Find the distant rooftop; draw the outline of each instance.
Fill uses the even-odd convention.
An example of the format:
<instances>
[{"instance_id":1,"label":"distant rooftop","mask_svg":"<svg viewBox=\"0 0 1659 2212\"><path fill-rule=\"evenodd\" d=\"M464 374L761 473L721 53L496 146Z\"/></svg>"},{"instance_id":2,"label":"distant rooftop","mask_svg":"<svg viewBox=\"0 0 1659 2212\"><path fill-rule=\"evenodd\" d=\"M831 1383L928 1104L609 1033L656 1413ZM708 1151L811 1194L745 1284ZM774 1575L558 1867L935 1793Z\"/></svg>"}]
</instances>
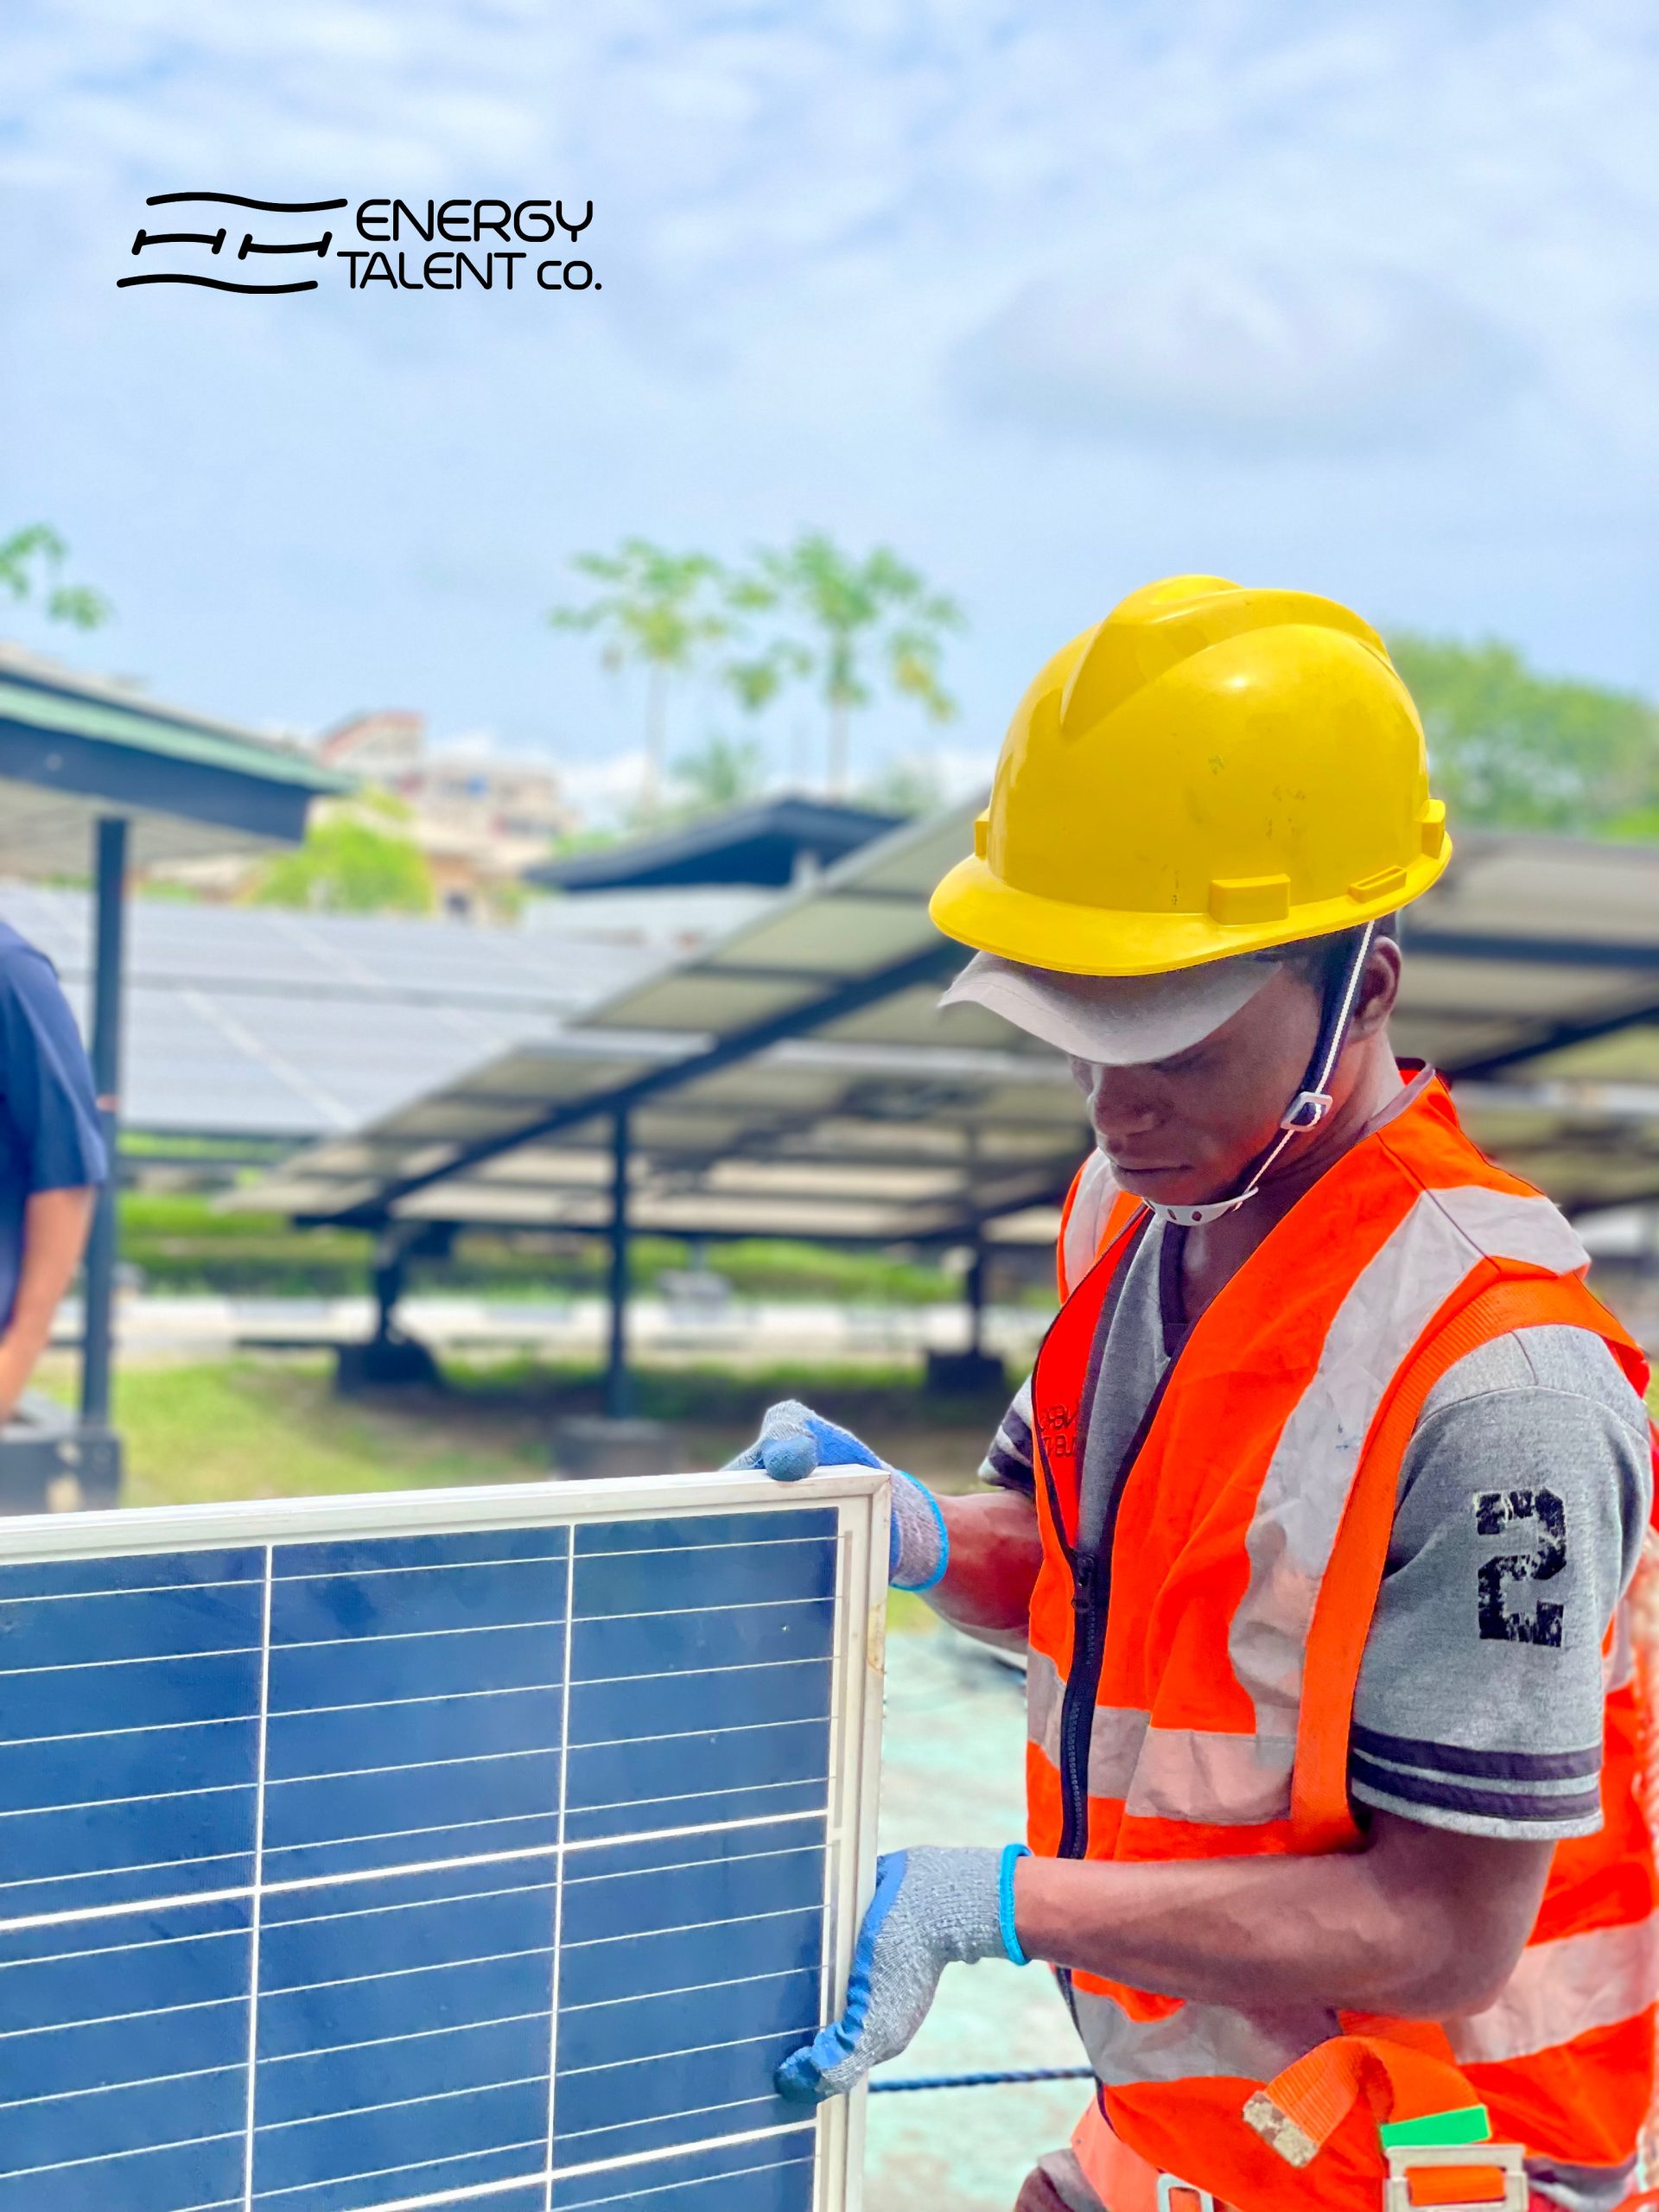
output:
<instances>
[{"instance_id":1,"label":"distant rooftop","mask_svg":"<svg viewBox=\"0 0 1659 2212\"><path fill-rule=\"evenodd\" d=\"M786 795L695 821L684 826L604 849L538 864L525 873L527 882L571 892L655 889L696 886L743 886L779 889L809 880L818 871L897 826L898 817L800 795Z\"/></svg>"}]
</instances>

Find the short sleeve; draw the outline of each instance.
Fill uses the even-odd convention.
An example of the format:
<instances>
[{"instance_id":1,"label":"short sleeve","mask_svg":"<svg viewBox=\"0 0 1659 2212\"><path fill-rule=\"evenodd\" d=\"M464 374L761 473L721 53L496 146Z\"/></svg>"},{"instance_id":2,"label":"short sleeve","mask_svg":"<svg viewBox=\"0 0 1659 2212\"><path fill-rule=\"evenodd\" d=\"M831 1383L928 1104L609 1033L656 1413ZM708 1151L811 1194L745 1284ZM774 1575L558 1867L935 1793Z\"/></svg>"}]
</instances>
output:
<instances>
[{"instance_id":1,"label":"short sleeve","mask_svg":"<svg viewBox=\"0 0 1659 2212\"><path fill-rule=\"evenodd\" d=\"M0 957L0 1096L16 1158L16 1173L26 1193L99 1185L106 1178L107 1164L92 1072L73 1017L50 963L33 947L16 946Z\"/></svg>"},{"instance_id":2,"label":"short sleeve","mask_svg":"<svg viewBox=\"0 0 1659 2212\"><path fill-rule=\"evenodd\" d=\"M978 1472L982 1481L1033 1496L1035 1484L1032 1426L1032 1378L1027 1376L1003 1415Z\"/></svg>"},{"instance_id":3,"label":"short sleeve","mask_svg":"<svg viewBox=\"0 0 1659 2212\"><path fill-rule=\"evenodd\" d=\"M1350 1762L1350 1790L1356 1802L1440 1827L1497 1837L1558 1839L1593 1834L1599 1826L1606 1630L1635 1568L1650 1502L1651 1457L1644 1411L1602 1340L1583 1329L1548 1326L1501 1338L1457 1363L1432 1394L1406 1456L1391 1547L1357 1688Z\"/></svg>"}]
</instances>

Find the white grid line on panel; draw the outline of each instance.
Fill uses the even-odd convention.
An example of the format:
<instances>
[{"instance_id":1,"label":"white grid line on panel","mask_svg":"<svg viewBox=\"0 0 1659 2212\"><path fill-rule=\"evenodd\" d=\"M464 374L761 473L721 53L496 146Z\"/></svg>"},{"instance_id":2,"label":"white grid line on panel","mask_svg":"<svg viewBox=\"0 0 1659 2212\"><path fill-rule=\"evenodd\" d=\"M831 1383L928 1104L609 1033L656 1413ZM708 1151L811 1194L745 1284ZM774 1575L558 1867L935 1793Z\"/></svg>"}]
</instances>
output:
<instances>
[{"instance_id":1,"label":"white grid line on panel","mask_svg":"<svg viewBox=\"0 0 1659 2212\"><path fill-rule=\"evenodd\" d=\"M274 1573L274 1545L265 1546L262 1621L262 1657L257 1761L257 1791L255 1806L253 1888L251 1916L243 2194L244 2212L252 2212L254 2196L254 2152L256 2136L256 2099L258 2059L258 2029L266 1777Z\"/></svg>"},{"instance_id":2,"label":"white grid line on panel","mask_svg":"<svg viewBox=\"0 0 1659 2212\"><path fill-rule=\"evenodd\" d=\"M0 2112L9 2112L42 2105L60 2103L172 2082L206 2078L240 2069L240 2061L228 2061L215 2065L181 2069L175 2072L92 2083L70 2089L42 2093L0 2101Z\"/></svg>"},{"instance_id":3,"label":"white grid line on panel","mask_svg":"<svg viewBox=\"0 0 1659 2212\"><path fill-rule=\"evenodd\" d=\"M543 1568L559 1564L557 1553L533 1557L511 1557L416 1563L404 1566L310 1571L276 1577L289 1585L336 1580L357 1580L396 1574L464 1573L474 1567L506 1566ZM801 1548L823 1543L821 1536L722 1540L710 1544L641 1547L621 1551L590 1552L582 1555L589 1561L652 1556L692 1556L714 1550L753 1550L762 1548ZM161 1589L230 1586L217 1584L156 1586ZM0 1599L0 1603L29 1601Z\"/></svg>"},{"instance_id":4,"label":"white grid line on panel","mask_svg":"<svg viewBox=\"0 0 1659 2212\"><path fill-rule=\"evenodd\" d=\"M387 1712L431 1705L456 1705L480 1700L521 1696L560 1690L561 1682L536 1682L528 1684L429 1694L412 1697L353 1700L283 1708L271 1716L277 1723L321 1714L364 1711ZM736 1662L720 1666L657 1669L639 1674L571 1676L571 1687L581 1688L668 1681L681 1682L733 1674L768 1672L798 1667L823 1667L833 1663L830 1653ZM76 1732L98 1738L119 1733L150 1732L146 1729ZM20 1744L75 1739L70 1736L10 1739ZM159 1725L162 1727L223 1726L224 1720ZM246 1720L256 1715L232 1716Z\"/></svg>"},{"instance_id":5,"label":"white grid line on panel","mask_svg":"<svg viewBox=\"0 0 1659 2212\"><path fill-rule=\"evenodd\" d=\"M61 1602L87 1603L133 1596L168 1595L204 1590L255 1587L255 1582L250 1578L229 1577L194 1581L133 1586L104 1591L42 1592L24 1596L0 1596L0 1608L14 1605L30 1606Z\"/></svg>"},{"instance_id":6,"label":"white grid line on panel","mask_svg":"<svg viewBox=\"0 0 1659 2212\"><path fill-rule=\"evenodd\" d=\"M498 2146L484 2152L475 2150L332 2177L330 2183L312 2179L261 2192L261 2203L330 2185L339 2187L369 2180L377 2180L414 2171L429 2171L448 2164L455 2164L487 2156L505 2156L518 2152L534 2152L542 2148L540 2139L529 2139L520 2142ZM514 2181L512 2187L525 2185L520 2181ZM214 2208L206 2208L204 2212L214 2212Z\"/></svg>"},{"instance_id":7,"label":"white grid line on panel","mask_svg":"<svg viewBox=\"0 0 1659 2212\"><path fill-rule=\"evenodd\" d=\"M439 1758L397 1762L344 1770L329 1770L274 1777L268 1785L272 1789L288 1789L302 1784L359 1779L372 1776L425 1771L514 1759L556 1757L563 1747L556 1745L540 1745L476 1754L460 1754ZM514 1818L534 1818L535 1814L505 1816Z\"/></svg>"},{"instance_id":8,"label":"white grid line on panel","mask_svg":"<svg viewBox=\"0 0 1659 2212\"><path fill-rule=\"evenodd\" d=\"M267 2135L382 2112L398 2111L534 2084L541 2081L540 2073L493 2082L474 2083L414 2097L382 2101L369 2104L307 2113L291 2119L264 2123L255 2131L257 2134Z\"/></svg>"},{"instance_id":9,"label":"white grid line on panel","mask_svg":"<svg viewBox=\"0 0 1659 2212\"><path fill-rule=\"evenodd\" d=\"M600 2198L590 2198L579 2212L600 2212L601 2207L626 2202L630 2204L673 2190L685 2191L716 2186L754 2174L778 2171L789 2166L809 2163L813 2154L809 2151L805 2158L772 2160L760 2164L729 2169L726 2172L653 2185L645 2190L627 2190Z\"/></svg>"},{"instance_id":10,"label":"white grid line on panel","mask_svg":"<svg viewBox=\"0 0 1659 2212\"><path fill-rule=\"evenodd\" d=\"M282 1709L274 1718L281 1721L328 1713L365 1711L385 1712L435 1704L456 1704L485 1699L527 1695L559 1689L557 1682L537 1682L524 1685L431 1694L411 1697L381 1700L364 1700Z\"/></svg>"},{"instance_id":11,"label":"white grid line on panel","mask_svg":"<svg viewBox=\"0 0 1659 2212\"><path fill-rule=\"evenodd\" d=\"M581 1740L569 1747L575 1751L703 1739L711 1738L757 1733L778 1728L823 1726L823 1715L790 1716L772 1720L724 1725L717 1727L697 1727L614 1738Z\"/></svg>"},{"instance_id":12,"label":"white grid line on panel","mask_svg":"<svg viewBox=\"0 0 1659 2212\"><path fill-rule=\"evenodd\" d=\"M43 2174L60 2172L111 2161L203 2146L211 2144L240 2139L240 2128L155 2144L124 2146L114 2151L105 2151L78 2158L35 2164L22 2169L0 2171L0 2181L29 2178Z\"/></svg>"},{"instance_id":13,"label":"white grid line on panel","mask_svg":"<svg viewBox=\"0 0 1659 2212\"><path fill-rule=\"evenodd\" d=\"M609 2159L592 2161L549 2172L545 2169L491 2183L388 2200L362 2208L362 2212L440 2212L440 2208L485 2201L541 2183L660 2164L666 2161L805 2133L815 2126L814 2121L805 2120ZM629 2190L619 2197L596 2202L620 2202L656 2192ZM797 2160L774 2161L743 2171L765 2171L780 2164L802 2163ZM701 2185L699 2181L665 2185L683 2187ZM722 2175L705 2178L722 2181L734 2177Z\"/></svg>"},{"instance_id":14,"label":"white grid line on panel","mask_svg":"<svg viewBox=\"0 0 1659 2212\"><path fill-rule=\"evenodd\" d=\"M816 2121L810 2118L794 2121L626 2156L588 2161L557 2169L554 2179L575 2179L587 2175L658 2164L677 2158L696 2156L709 2151L740 2147L748 2143L771 2140L814 2130ZM402 2207L372 2208L370 2212L402 2212Z\"/></svg>"},{"instance_id":15,"label":"white grid line on panel","mask_svg":"<svg viewBox=\"0 0 1659 2212\"><path fill-rule=\"evenodd\" d=\"M270 2055L261 2062L268 2067L350 2051L404 2044L480 2031L545 2017L542 2007L536 2010L466 2021L451 2022L440 2026L320 2046L308 2046L296 2050Z\"/></svg>"},{"instance_id":16,"label":"white grid line on panel","mask_svg":"<svg viewBox=\"0 0 1659 2212\"><path fill-rule=\"evenodd\" d=\"M559 2024L568 1797L572 1649L574 1630L576 1552L574 1527L569 1532L560 1736L562 1746L558 1777L558 1847L553 1904L548 2049L548 2097L543 2157L548 2176L543 2212L552 2212L552 2171L556 2108L558 2028Z\"/></svg>"},{"instance_id":17,"label":"white grid line on panel","mask_svg":"<svg viewBox=\"0 0 1659 2212\"><path fill-rule=\"evenodd\" d=\"M808 1973L817 1975L819 1970L816 1964L808 1967L796 1966L700 1982L594 1999L566 2007L570 2012L613 2009L622 2005L658 2001L662 1999L722 1989L753 1987Z\"/></svg>"},{"instance_id":18,"label":"white grid line on panel","mask_svg":"<svg viewBox=\"0 0 1659 2212\"><path fill-rule=\"evenodd\" d=\"M768 1910L765 1912L673 1924L654 1929L630 1930L623 1934L584 1939L566 1947L573 1950L597 1948L614 1942L639 1941L646 1937L701 1931L728 1926L753 1926L768 1920L813 1914L822 1916L828 1907L821 1901ZM744 1861L709 1861L710 1865L747 1863Z\"/></svg>"},{"instance_id":19,"label":"white grid line on panel","mask_svg":"<svg viewBox=\"0 0 1659 2212\"><path fill-rule=\"evenodd\" d=\"M499 1952L360 1973L296 1984L273 1985L264 1993L270 1996L293 1995L328 1988L352 1987L391 1980L550 1955L550 1946L537 1945L509 1949Z\"/></svg>"},{"instance_id":20,"label":"white grid line on panel","mask_svg":"<svg viewBox=\"0 0 1659 2212\"><path fill-rule=\"evenodd\" d=\"M612 2133L619 2133L631 2128L666 2126L679 2120L741 2109L749 2105L770 2103L772 2100L766 2095L753 2095L664 2113L633 2115L625 2120L576 2131L564 2139L569 2144Z\"/></svg>"},{"instance_id":21,"label":"white grid line on panel","mask_svg":"<svg viewBox=\"0 0 1659 2212\"><path fill-rule=\"evenodd\" d=\"M175 1867L212 1865L248 1858L248 1853L233 1851L199 1854L159 1861L137 1862L110 1867L94 1867L67 1873L21 1876L0 1882L0 1891L61 1886L72 1883L114 1878L133 1873L160 1872ZM45 1915L0 1916L0 1932L60 1921L92 1917L99 1914L145 1908L154 1904L167 1905L213 1902L251 1895L251 1886L227 1885L217 1889L169 1895L156 1900L138 1900L77 1908Z\"/></svg>"},{"instance_id":22,"label":"white grid line on panel","mask_svg":"<svg viewBox=\"0 0 1659 2212\"><path fill-rule=\"evenodd\" d=\"M437 1910L448 1905L472 1903L487 1899L525 1895L549 1885L542 1881L522 1884L505 1885L484 1890L468 1890L435 1897L414 1898L350 1909L341 1912L292 1916L279 1922L283 1929L415 1910Z\"/></svg>"},{"instance_id":23,"label":"white grid line on panel","mask_svg":"<svg viewBox=\"0 0 1659 2212\"><path fill-rule=\"evenodd\" d=\"M252 1779L241 1783L200 1786L34 1806L9 1808L0 1811L0 1821L39 1817L70 1812L89 1811L123 1806L162 1802L211 1796L243 1794L256 1789ZM67 1878L58 1876L22 1878L26 1881L54 1880Z\"/></svg>"},{"instance_id":24,"label":"white grid line on panel","mask_svg":"<svg viewBox=\"0 0 1659 2212\"><path fill-rule=\"evenodd\" d=\"M93 1740L134 1735L169 1732L175 1730L232 1726L258 1719L257 1713L241 1714L217 1715L209 1718L55 1732L24 1738L0 1738L0 1751L48 1744Z\"/></svg>"},{"instance_id":25,"label":"white grid line on panel","mask_svg":"<svg viewBox=\"0 0 1659 2212\"><path fill-rule=\"evenodd\" d=\"M655 1867L616 1869L607 1872L576 1875L571 1878L577 1885L607 1881L645 1878L653 1875L707 1866L747 1864L754 1860L781 1856L792 1856L817 1848L814 1844L804 1843L780 1847L769 1851L736 1854L721 1860L676 1860ZM734 1827L769 1825L816 1816L792 1812L764 1817L760 1822L750 1821L729 1824ZM686 1831L664 1831L664 1837L672 1840Z\"/></svg>"},{"instance_id":26,"label":"white grid line on panel","mask_svg":"<svg viewBox=\"0 0 1659 2212\"><path fill-rule=\"evenodd\" d=\"M336 1649L360 1649L403 1642L436 1641L452 1637L486 1636L564 1626L563 1618L539 1618L460 1627L378 1632L353 1637L284 1640L277 1648L281 1652ZM835 1602L830 1594L796 1598L740 1601L720 1605L698 1605L698 1616L830 1605ZM685 1618L684 1606L627 1612L607 1612L575 1617L582 1625L601 1622L609 1624L643 1620ZM229 1656L232 1654L215 1653L178 1655L193 1657ZM0 1670L24 1674L58 1669ZM154 1663L124 1661L107 1663Z\"/></svg>"},{"instance_id":27,"label":"white grid line on panel","mask_svg":"<svg viewBox=\"0 0 1659 2212\"><path fill-rule=\"evenodd\" d=\"M295 1894L477 1866L519 1862L553 1856L553 1846L533 1846L492 1853L459 1854L451 1858L404 1862L322 1876L295 1877L264 1885L264 1896ZM246 1901L254 1895L251 1884L211 1890L149 1896L95 1905L0 1919L0 1935L59 1925L83 1924L136 1914ZM824 1819L827 1807L818 1806L663 1828L633 1830L613 1835L574 1840L565 1847L569 1853L619 1848L639 1843L667 1841L705 1834L736 1833L790 1822ZM156 1863L161 1866L207 1862L177 1860ZM115 1872L149 1871L144 1867L128 1867ZM34 1881L12 1886L35 1886Z\"/></svg>"},{"instance_id":28,"label":"white grid line on panel","mask_svg":"<svg viewBox=\"0 0 1659 2212\"><path fill-rule=\"evenodd\" d=\"M760 2046L771 2043L798 2043L798 2034L794 2029L718 2040L701 2045L677 2045L669 2050L632 2055L624 2058L564 2069L570 2075L617 2071L627 2067L660 2063L665 2059L700 2055L709 2051Z\"/></svg>"},{"instance_id":29,"label":"white grid line on panel","mask_svg":"<svg viewBox=\"0 0 1659 2212\"><path fill-rule=\"evenodd\" d=\"M16 1668L0 1668L0 1681L20 1680L29 1676L71 1672L101 1672L113 1667L179 1665L201 1660L254 1655L260 1649L257 1644L241 1646L156 1655L141 1655Z\"/></svg>"},{"instance_id":30,"label":"white grid line on panel","mask_svg":"<svg viewBox=\"0 0 1659 2212\"><path fill-rule=\"evenodd\" d=\"M245 2000L240 1994L138 2009L129 2012L44 2023L0 2031L0 2042L137 2020L169 2018L175 2014L200 2011L223 2005L242 2005ZM114 1947L124 1956L130 1947ZM60 1956L82 1957L87 1954L57 1955ZM246 1930L237 1930L238 1936L245 1936Z\"/></svg>"}]
</instances>

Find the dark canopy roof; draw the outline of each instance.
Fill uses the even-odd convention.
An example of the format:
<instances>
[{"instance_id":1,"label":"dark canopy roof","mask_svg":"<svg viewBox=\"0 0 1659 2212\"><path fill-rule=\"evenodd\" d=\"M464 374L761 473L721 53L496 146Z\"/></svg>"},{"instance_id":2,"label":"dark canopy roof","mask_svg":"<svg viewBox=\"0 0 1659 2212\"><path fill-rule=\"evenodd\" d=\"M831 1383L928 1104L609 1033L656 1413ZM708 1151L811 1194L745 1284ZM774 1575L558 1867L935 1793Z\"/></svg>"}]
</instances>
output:
<instances>
[{"instance_id":1,"label":"dark canopy roof","mask_svg":"<svg viewBox=\"0 0 1659 2212\"><path fill-rule=\"evenodd\" d=\"M83 675L10 644L0 643L0 874L35 877L83 874L87 867L90 826L98 817L123 816L130 823L130 864L138 868L298 840L311 798L351 789L350 781L321 766L306 753L229 724L160 703L138 690Z\"/></svg>"},{"instance_id":2,"label":"dark canopy roof","mask_svg":"<svg viewBox=\"0 0 1659 2212\"><path fill-rule=\"evenodd\" d=\"M525 873L528 882L571 892L739 884L779 889L800 880L804 870L826 867L897 825L891 815L795 794L739 808L623 845L539 864Z\"/></svg>"},{"instance_id":3,"label":"dark canopy roof","mask_svg":"<svg viewBox=\"0 0 1659 2212\"><path fill-rule=\"evenodd\" d=\"M940 987L966 957L927 920L927 891L972 839L970 804L886 838L685 962L639 978L550 1039L524 1045L346 1135L308 1150L246 1193L247 1202L315 1219L408 1219L602 1229L609 1217L609 1116L632 1116L635 1224L672 1232L947 1239L985 1227L995 1239L1037 1242L1052 1236L1054 1205L1090 1141L1064 1062L982 1007L938 1008ZM1451 1075L1476 1140L1574 1211L1659 1193L1659 848L1465 835L1446 880L1410 913L1397 1045Z\"/></svg>"}]
</instances>

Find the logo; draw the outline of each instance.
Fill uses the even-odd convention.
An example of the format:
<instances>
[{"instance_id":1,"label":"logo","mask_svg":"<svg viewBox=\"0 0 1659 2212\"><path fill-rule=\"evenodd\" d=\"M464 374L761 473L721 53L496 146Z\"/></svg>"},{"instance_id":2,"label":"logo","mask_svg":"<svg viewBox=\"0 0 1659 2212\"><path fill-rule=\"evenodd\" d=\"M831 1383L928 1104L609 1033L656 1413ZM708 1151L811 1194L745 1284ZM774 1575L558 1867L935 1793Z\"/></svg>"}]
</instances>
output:
<instances>
[{"instance_id":1,"label":"logo","mask_svg":"<svg viewBox=\"0 0 1659 2212\"><path fill-rule=\"evenodd\" d=\"M283 295L317 290L328 276L355 295L379 286L410 291L598 291L603 287L586 257L539 254L549 243L576 244L593 221L593 202L568 216L563 200L547 198L426 200L376 198L357 203L348 225L311 236L284 232L316 232L315 219L350 208L348 197L287 203L218 191L149 194L147 208L200 209L199 219L213 229L137 229L130 251L145 266L117 280L118 288L178 283L241 295ZM315 257L320 272L260 281L270 257ZM276 219L258 227L218 215L225 208ZM162 250L168 266L152 265L146 257ZM336 234L354 241L336 247Z\"/></svg>"}]
</instances>

